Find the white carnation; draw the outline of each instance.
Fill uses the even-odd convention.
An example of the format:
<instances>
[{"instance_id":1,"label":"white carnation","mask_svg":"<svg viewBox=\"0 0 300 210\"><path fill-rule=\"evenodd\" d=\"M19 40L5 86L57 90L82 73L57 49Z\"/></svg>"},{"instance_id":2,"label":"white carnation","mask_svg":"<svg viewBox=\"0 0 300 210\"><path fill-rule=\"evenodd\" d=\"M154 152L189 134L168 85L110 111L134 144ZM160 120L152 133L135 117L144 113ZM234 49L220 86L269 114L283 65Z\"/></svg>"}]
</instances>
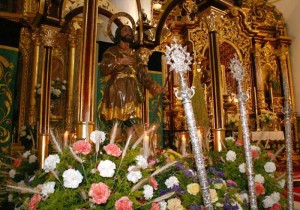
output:
<instances>
[{"instance_id":1,"label":"white carnation","mask_svg":"<svg viewBox=\"0 0 300 210\"><path fill-rule=\"evenodd\" d=\"M26 135L26 131L21 131L20 136L21 137L27 136Z\"/></svg>"},{"instance_id":2,"label":"white carnation","mask_svg":"<svg viewBox=\"0 0 300 210\"><path fill-rule=\"evenodd\" d=\"M93 131L90 135L90 138L94 144L95 143L98 142L103 143L105 140L105 133L102 131L97 130Z\"/></svg>"},{"instance_id":3,"label":"white carnation","mask_svg":"<svg viewBox=\"0 0 300 210\"><path fill-rule=\"evenodd\" d=\"M32 139L31 135L27 135L26 137L29 141L30 140Z\"/></svg>"},{"instance_id":4,"label":"white carnation","mask_svg":"<svg viewBox=\"0 0 300 210\"><path fill-rule=\"evenodd\" d=\"M166 184L167 188L171 189L174 185L178 185L179 183L178 179L176 178L178 177L173 176L169 177L165 182L165 186Z\"/></svg>"},{"instance_id":5,"label":"white carnation","mask_svg":"<svg viewBox=\"0 0 300 210\"><path fill-rule=\"evenodd\" d=\"M134 159L137 161L137 165L141 167L142 169L146 169L148 167L148 163L146 159L141 155L139 155Z\"/></svg>"},{"instance_id":6,"label":"white carnation","mask_svg":"<svg viewBox=\"0 0 300 210\"><path fill-rule=\"evenodd\" d=\"M45 159L44 164L44 168L42 168L46 171L44 172L49 172L50 170L54 170L56 168L56 164L59 163L60 163L60 159L58 155L56 154L54 155L50 155Z\"/></svg>"},{"instance_id":7,"label":"white carnation","mask_svg":"<svg viewBox=\"0 0 300 210\"><path fill-rule=\"evenodd\" d=\"M248 205L249 201L249 197L247 193L241 193L240 195L244 202L246 202Z\"/></svg>"},{"instance_id":8,"label":"white carnation","mask_svg":"<svg viewBox=\"0 0 300 210\"><path fill-rule=\"evenodd\" d=\"M19 187L26 187L26 185L24 181L25 180L22 180L18 182L17 185Z\"/></svg>"},{"instance_id":9,"label":"white carnation","mask_svg":"<svg viewBox=\"0 0 300 210\"><path fill-rule=\"evenodd\" d=\"M15 178L16 172L14 169L12 169L9 171L9 175L12 179Z\"/></svg>"},{"instance_id":10,"label":"white carnation","mask_svg":"<svg viewBox=\"0 0 300 210\"><path fill-rule=\"evenodd\" d=\"M266 195L263 201L263 207L265 208L269 208L273 206L275 204L273 199L271 198L273 197L267 196Z\"/></svg>"},{"instance_id":11,"label":"white carnation","mask_svg":"<svg viewBox=\"0 0 300 210\"><path fill-rule=\"evenodd\" d=\"M61 93L61 90L60 89L56 89L54 88L52 92L55 96L59 97Z\"/></svg>"},{"instance_id":12,"label":"white carnation","mask_svg":"<svg viewBox=\"0 0 300 210\"><path fill-rule=\"evenodd\" d=\"M8 200L9 202L13 202L13 194L9 194L8 196Z\"/></svg>"},{"instance_id":13,"label":"white carnation","mask_svg":"<svg viewBox=\"0 0 300 210\"><path fill-rule=\"evenodd\" d=\"M271 173L275 172L276 168L276 165L272 162L267 162L264 166L264 168L266 172Z\"/></svg>"},{"instance_id":14,"label":"white carnation","mask_svg":"<svg viewBox=\"0 0 300 210\"><path fill-rule=\"evenodd\" d=\"M140 179L142 178L142 174L141 171L137 170L134 170L135 166L131 166L128 168L129 174L128 172L127 177L128 181L130 181L134 183L135 183Z\"/></svg>"},{"instance_id":15,"label":"white carnation","mask_svg":"<svg viewBox=\"0 0 300 210\"><path fill-rule=\"evenodd\" d=\"M215 204L217 206L215 207L222 208L223 206L224 205L218 202ZM233 204L233 206L234 206L234 205Z\"/></svg>"},{"instance_id":16,"label":"white carnation","mask_svg":"<svg viewBox=\"0 0 300 210\"><path fill-rule=\"evenodd\" d=\"M261 151L260 147L253 145L252 146L251 144L250 149L255 151L259 153L261 152Z\"/></svg>"},{"instance_id":17,"label":"white carnation","mask_svg":"<svg viewBox=\"0 0 300 210\"><path fill-rule=\"evenodd\" d=\"M167 203L164 199L163 201L161 201L158 203L160 207L160 210L166 210L167 208Z\"/></svg>"},{"instance_id":18,"label":"white carnation","mask_svg":"<svg viewBox=\"0 0 300 210\"><path fill-rule=\"evenodd\" d=\"M33 163L36 162L37 158L35 155L30 155L29 158L29 163Z\"/></svg>"},{"instance_id":19,"label":"white carnation","mask_svg":"<svg viewBox=\"0 0 300 210\"><path fill-rule=\"evenodd\" d=\"M278 181L278 183L282 189L283 188L285 187L285 179L281 179L283 180Z\"/></svg>"},{"instance_id":20,"label":"white carnation","mask_svg":"<svg viewBox=\"0 0 300 210\"><path fill-rule=\"evenodd\" d=\"M278 203L280 200L280 193L278 192L274 192L269 196L273 199L274 203Z\"/></svg>"},{"instance_id":21,"label":"white carnation","mask_svg":"<svg viewBox=\"0 0 300 210\"><path fill-rule=\"evenodd\" d=\"M255 177L255 182L257 182L263 184L264 184L265 180L265 178L260 174L256 174Z\"/></svg>"},{"instance_id":22,"label":"white carnation","mask_svg":"<svg viewBox=\"0 0 300 210\"><path fill-rule=\"evenodd\" d=\"M235 138L231 136L232 137L227 137L226 136L225 141L230 141L235 142Z\"/></svg>"},{"instance_id":23,"label":"white carnation","mask_svg":"<svg viewBox=\"0 0 300 210\"><path fill-rule=\"evenodd\" d=\"M55 189L55 185L56 183L52 181L50 182L44 183L42 187L42 191L41 194L45 197L43 198L47 198L49 194L54 193Z\"/></svg>"},{"instance_id":24,"label":"white carnation","mask_svg":"<svg viewBox=\"0 0 300 210\"><path fill-rule=\"evenodd\" d=\"M69 169L65 171L64 171L62 175L64 183L64 187L69 188L73 188L73 189L77 188L82 181L83 179L83 177L79 171L74 169Z\"/></svg>"},{"instance_id":25,"label":"white carnation","mask_svg":"<svg viewBox=\"0 0 300 210\"><path fill-rule=\"evenodd\" d=\"M100 173L100 176L105 177L113 177L115 172L116 167L115 163L109 160L103 160L105 161L100 161L100 162L97 168Z\"/></svg>"},{"instance_id":26,"label":"white carnation","mask_svg":"<svg viewBox=\"0 0 300 210\"><path fill-rule=\"evenodd\" d=\"M27 158L31 153L29 149L28 151L24 152L22 156L25 158Z\"/></svg>"},{"instance_id":27,"label":"white carnation","mask_svg":"<svg viewBox=\"0 0 300 210\"><path fill-rule=\"evenodd\" d=\"M246 165L247 164L243 163L239 165L239 169L240 173L245 173L246 171Z\"/></svg>"},{"instance_id":28,"label":"white carnation","mask_svg":"<svg viewBox=\"0 0 300 210\"><path fill-rule=\"evenodd\" d=\"M144 185L143 188L144 189L143 193L146 200L150 200L153 196L153 187L149 185Z\"/></svg>"},{"instance_id":29,"label":"white carnation","mask_svg":"<svg viewBox=\"0 0 300 210\"><path fill-rule=\"evenodd\" d=\"M226 160L229 161L234 162L236 159L236 153L234 151L230 150L229 150L226 155Z\"/></svg>"}]
</instances>

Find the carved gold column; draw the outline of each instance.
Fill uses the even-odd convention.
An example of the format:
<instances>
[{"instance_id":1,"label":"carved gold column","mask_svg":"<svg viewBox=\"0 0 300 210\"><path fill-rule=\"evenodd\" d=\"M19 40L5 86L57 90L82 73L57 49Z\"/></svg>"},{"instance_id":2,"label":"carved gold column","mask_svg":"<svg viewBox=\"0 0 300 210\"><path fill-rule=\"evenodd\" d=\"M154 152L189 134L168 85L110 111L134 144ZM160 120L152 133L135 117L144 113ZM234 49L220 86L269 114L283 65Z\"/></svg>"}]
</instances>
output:
<instances>
[{"instance_id":1,"label":"carved gold column","mask_svg":"<svg viewBox=\"0 0 300 210\"><path fill-rule=\"evenodd\" d=\"M74 93L73 95L74 89L74 76L75 66L76 46L76 37L71 33L69 36L69 58L68 75L68 79L67 83L68 85L68 90L66 114L66 129L69 133L72 129L73 115L73 105Z\"/></svg>"},{"instance_id":2,"label":"carved gold column","mask_svg":"<svg viewBox=\"0 0 300 210\"><path fill-rule=\"evenodd\" d=\"M41 38L39 32L34 32L32 35L33 45L34 45L33 49L33 53L32 72L31 81L32 81L30 89L30 93L29 110L29 124L33 126L36 125L36 97L35 93L38 75L39 63L40 50Z\"/></svg>"},{"instance_id":3,"label":"carved gold column","mask_svg":"<svg viewBox=\"0 0 300 210\"><path fill-rule=\"evenodd\" d=\"M40 117L39 115L40 121L39 131L38 146L38 159L40 168L43 168L45 159L48 155L48 146L50 135L49 137L50 129L50 97L51 85L52 63L52 59L53 47L55 42L55 38L57 33L57 29L49 26L42 26L43 42L44 46L43 53L42 66L41 89L40 112Z\"/></svg>"},{"instance_id":4,"label":"carved gold column","mask_svg":"<svg viewBox=\"0 0 300 210\"><path fill-rule=\"evenodd\" d=\"M94 102L95 98L94 93L95 86L96 54L96 38L97 28L98 6L98 1L92 0L84 0L84 14L83 39L82 56L82 60L79 77L80 81L79 86L79 108L78 121L76 125L77 137L80 138L88 138L88 132L94 129L94 122L95 116L94 111L95 107Z\"/></svg>"},{"instance_id":5,"label":"carved gold column","mask_svg":"<svg viewBox=\"0 0 300 210\"><path fill-rule=\"evenodd\" d=\"M256 82L257 90L256 88L257 94L256 92L257 98L257 107L260 114L261 110L264 110L266 106L265 105L265 98L264 91L263 76L261 66L260 58L261 48L261 44L259 43L255 43L255 54L254 58L255 62L256 80Z\"/></svg>"},{"instance_id":6,"label":"carved gold column","mask_svg":"<svg viewBox=\"0 0 300 210\"><path fill-rule=\"evenodd\" d=\"M221 80L222 80L221 69L218 40L217 27L218 22L221 21L221 16L225 13L220 10L213 7L209 7L208 9L204 11L203 18L207 25L209 32L209 54L210 64L212 83L213 108L214 124L213 122L214 138L214 151L222 151L222 143L225 139L224 119L223 110L223 104Z\"/></svg>"}]
</instances>

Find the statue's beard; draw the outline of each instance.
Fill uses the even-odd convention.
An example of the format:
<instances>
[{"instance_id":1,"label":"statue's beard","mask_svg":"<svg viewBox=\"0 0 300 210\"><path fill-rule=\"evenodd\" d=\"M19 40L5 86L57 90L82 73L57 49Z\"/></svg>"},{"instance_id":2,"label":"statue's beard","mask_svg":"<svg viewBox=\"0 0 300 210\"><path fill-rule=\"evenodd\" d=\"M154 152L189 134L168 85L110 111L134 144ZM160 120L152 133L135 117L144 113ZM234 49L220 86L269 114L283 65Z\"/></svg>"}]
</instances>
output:
<instances>
[{"instance_id":1,"label":"statue's beard","mask_svg":"<svg viewBox=\"0 0 300 210\"><path fill-rule=\"evenodd\" d=\"M124 42L133 43L133 36L129 35L125 35L127 36L121 36L120 39Z\"/></svg>"}]
</instances>

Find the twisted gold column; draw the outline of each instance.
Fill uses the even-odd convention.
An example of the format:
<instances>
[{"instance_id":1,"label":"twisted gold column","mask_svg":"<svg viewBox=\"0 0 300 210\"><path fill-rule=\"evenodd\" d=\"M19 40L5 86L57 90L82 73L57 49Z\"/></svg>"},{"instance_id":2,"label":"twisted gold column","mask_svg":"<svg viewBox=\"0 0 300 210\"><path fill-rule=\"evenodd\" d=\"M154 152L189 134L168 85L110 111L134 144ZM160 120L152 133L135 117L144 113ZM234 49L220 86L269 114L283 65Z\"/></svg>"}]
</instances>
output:
<instances>
[{"instance_id":1,"label":"twisted gold column","mask_svg":"<svg viewBox=\"0 0 300 210\"><path fill-rule=\"evenodd\" d=\"M79 118L76 124L77 137L81 139L82 138L87 138L87 133L83 131L93 130L94 126L95 116L94 111L95 107L94 103L95 99L94 94L95 86L96 54L96 42L98 7L98 1L92 0L84 0L84 14L83 39L82 60L79 77L80 78L79 87ZM85 137L82 135L86 133Z\"/></svg>"},{"instance_id":2,"label":"twisted gold column","mask_svg":"<svg viewBox=\"0 0 300 210\"><path fill-rule=\"evenodd\" d=\"M37 32L36 32L32 34L32 38L34 46L33 55L32 70L32 74L31 79L32 81L30 89L30 93L29 110L29 124L33 126L36 125L36 89L38 73L39 66L40 46L41 42L39 33Z\"/></svg>"}]
</instances>

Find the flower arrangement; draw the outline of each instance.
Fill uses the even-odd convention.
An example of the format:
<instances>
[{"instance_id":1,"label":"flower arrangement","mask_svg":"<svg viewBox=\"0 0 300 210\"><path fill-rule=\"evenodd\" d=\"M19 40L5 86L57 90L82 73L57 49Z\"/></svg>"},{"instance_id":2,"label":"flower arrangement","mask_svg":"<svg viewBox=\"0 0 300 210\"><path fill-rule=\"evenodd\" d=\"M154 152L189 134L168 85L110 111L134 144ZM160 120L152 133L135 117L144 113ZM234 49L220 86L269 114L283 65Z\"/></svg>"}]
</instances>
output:
<instances>
[{"instance_id":1,"label":"flower arrangement","mask_svg":"<svg viewBox=\"0 0 300 210\"><path fill-rule=\"evenodd\" d=\"M57 148L58 153L49 155L45 160L43 169L36 171L34 177L29 176L20 188L15 182L8 184L8 189L13 189L19 191L12 196L17 201L22 200L22 204L25 209L92 209L90 208L125 210L137 209L164 210L181 210L186 209L193 210L204 209L199 182L192 156L183 156L172 150L165 150L156 148L147 159L142 155L139 147L132 149L128 139L124 149L117 144L108 141L105 137L105 133L101 131L93 131L90 136L91 141L79 140L63 150ZM242 141L236 141L232 138L227 138L227 150L219 153L210 153L207 170L211 199L214 209L248 209L249 205L247 193L247 181ZM278 209L286 207L284 196L280 195L284 188L280 185L283 179L275 180L278 176L274 161L275 155L262 151L258 146L252 146L252 154L254 162L256 187L258 197L259 209ZM20 192L27 193L21 195Z\"/></svg>"},{"instance_id":2,"label":"flower arrangement","mask_svg":"<svg viewBox=\"0 0 300 210\"><path fill-rule=\"evenodd\" d=\"M253 162L253 166L255 174L255 188L257 197L258 205L258 209L286 209L286 200L283 195L284 191L285 180L283 176L277 170L275 162L277 154L276 155L269 151L262 150L261 148L255 145L251 145L251 153ZM233 137L226 139L227 150L220 153L222 154L214 154L213 164L217 171L222 171L227 179L232 180L236 183L239 188L244 190L240 194L241 197L247 200L248 196L246 195L248 187L247 186L246 166L245 161L244 153L243 145L243 141L239 140L236 141Z\"/></svg>"},{"instance_id":3,"label":"flower arrangement","mask_svg":"<svg viewBox=\"0 0 300 210\"><path fill-rule=\"evenodd\" d=\"M232 127L238 127L238 123L240 119L239 114L233 114L235 113L231 114L232 113L228 114L228 125Z\"/></svg>"},{"instance_id":4,"label":"flower arrangement","mask_svg":"<svg viewBox=\"0 0 300 210\"><path fill-rule=\"evenodd\" d=\"M21 196L17 193L15 193L9 190L5 192L6 185L12 185L17 187L15 188L21 188L31 182L31 181L34 176L35 172L38 168L37 157L32 151L28 150L22 154L20 152L17 157L9 157L1 155L0 168L1 168L0 179L0 189L2 189L0 195L0 204L1 204L9 209L9 203L14 203L15 208L19 202L23 201Z\"/></svg>"},{"instance_id":5,"label":"flower arrangement","mask_svg":"<svg viewBox=\"0 0 300 210\"><path fill-rule=\"evenodd\" d=\"M56 79L51 81L51 99L59 99L64 91L66 91L66 87L67 81L65 80L62 81L58 76ZM41 92L41 84L37 84L36 87L36 95L39 96L40 96Z\"/></svg>"},{"instance_id":6,"label":"flower arrangement","mask_svg":"<svg viewBox=\"0 0 300 210\"><path fill-rule=\"evenodd\" d=\"M276 113L266 110L258 116L259 121L262 123L268 123L275 122L277 120L277 116Z\"/></svg>"},{"instance_id":7,"label":"flower arrangement","mask_svg":"<svg viewBox=\"0 0 300 210\"><path fill-rule=\"evenodd\" d=\"M36 130L35 126L30 126L32 125L24 126L26 125L22 126L20 130L20 134L19 135L21 144L25 147L25 150L30 150L35 147L36 137Z\"/></svg>"}]
</instances>

